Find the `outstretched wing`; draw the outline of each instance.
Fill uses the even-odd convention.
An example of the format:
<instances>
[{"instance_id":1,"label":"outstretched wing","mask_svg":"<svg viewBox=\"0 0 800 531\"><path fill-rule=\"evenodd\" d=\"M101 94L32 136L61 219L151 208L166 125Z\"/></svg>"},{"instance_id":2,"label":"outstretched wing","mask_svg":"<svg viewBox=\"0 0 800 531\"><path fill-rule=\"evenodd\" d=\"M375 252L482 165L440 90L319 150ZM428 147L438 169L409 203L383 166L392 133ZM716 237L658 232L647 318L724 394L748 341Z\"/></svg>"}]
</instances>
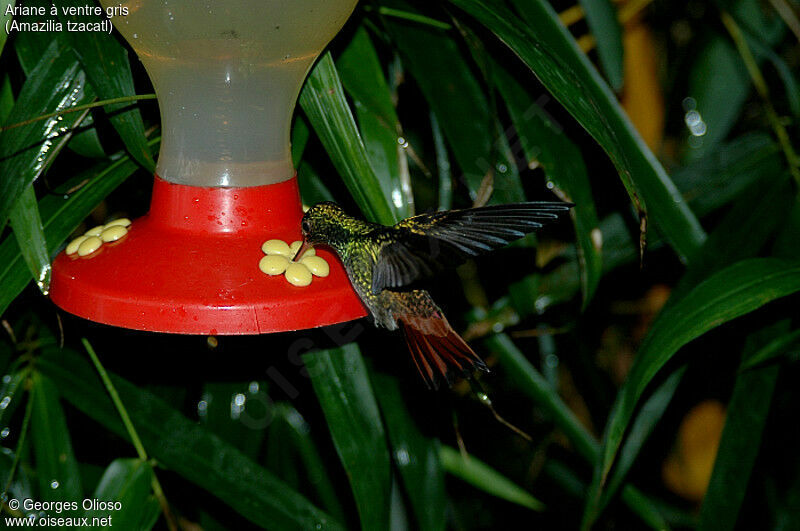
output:
<instances>
[{"instance_id":1,"label":"outstretched wing","mask_svg":"<svg viewBox=\"0 0 800 531\"><path fill-rule=\"evenodd\" d=\"M400 288L422 278L431 276L445 269L453 267L471 258L504 246L513 241L542 227L545 223L555 221L573 205L561 202L526 202L447 211L418 215L402 221L387 230L390 242L381 249L375 266L372 285L373 294L387 288Z\"/></svg>"}]
</instances>

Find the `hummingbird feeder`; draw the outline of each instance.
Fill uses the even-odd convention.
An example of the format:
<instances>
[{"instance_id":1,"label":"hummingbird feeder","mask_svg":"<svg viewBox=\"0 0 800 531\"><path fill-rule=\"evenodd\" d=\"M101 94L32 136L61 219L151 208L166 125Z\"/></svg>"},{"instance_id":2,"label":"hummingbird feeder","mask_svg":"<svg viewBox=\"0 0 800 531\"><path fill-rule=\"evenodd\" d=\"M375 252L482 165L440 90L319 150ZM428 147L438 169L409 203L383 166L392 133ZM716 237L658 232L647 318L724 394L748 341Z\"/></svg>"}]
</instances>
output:
<instances>
[{"instance_id":1,"label":"hummingbird feeder","mask_svg":"<svg viewBox=\"0 0 800 531\"><path fill-rule=\"evenodd\" d=\"M314 60L348 19L358 0L238 0L197 2L190 0L143 0L127 2L128 15L114 18L116 27L138 54L152 80L160 104L162 137L149 213L131 222L122 219L93 229L70 244L54 261L50 297L62 309L96 322L140 330L192 334L255 334L319 327L364 317L366 313L335 254L321 248L305 266L293 263L289 252L281 253L279 248L301 239L300 223L303 212L289 144L292 113L300 88Z\"/></svg>"}]
</instances>

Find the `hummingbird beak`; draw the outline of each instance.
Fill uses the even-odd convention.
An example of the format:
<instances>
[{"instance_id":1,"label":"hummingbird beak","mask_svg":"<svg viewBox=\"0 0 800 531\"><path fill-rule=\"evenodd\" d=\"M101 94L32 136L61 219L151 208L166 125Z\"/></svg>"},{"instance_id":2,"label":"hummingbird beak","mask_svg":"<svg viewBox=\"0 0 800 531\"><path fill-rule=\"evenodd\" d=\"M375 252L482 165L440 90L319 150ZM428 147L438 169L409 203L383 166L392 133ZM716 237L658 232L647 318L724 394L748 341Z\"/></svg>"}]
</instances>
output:
<instances>
[{"instance_id":1,"label":"hummingbird beak","mask_svg":"<svg viewBox=\"0 0 800 531\"><path fill-rule=\"evenodd\" d=\"M300 247L292 260L296 261L301 258L304 253L309 249L313 247L308 241L304 239L302 244Z\"/></svg>"}]
</instances>

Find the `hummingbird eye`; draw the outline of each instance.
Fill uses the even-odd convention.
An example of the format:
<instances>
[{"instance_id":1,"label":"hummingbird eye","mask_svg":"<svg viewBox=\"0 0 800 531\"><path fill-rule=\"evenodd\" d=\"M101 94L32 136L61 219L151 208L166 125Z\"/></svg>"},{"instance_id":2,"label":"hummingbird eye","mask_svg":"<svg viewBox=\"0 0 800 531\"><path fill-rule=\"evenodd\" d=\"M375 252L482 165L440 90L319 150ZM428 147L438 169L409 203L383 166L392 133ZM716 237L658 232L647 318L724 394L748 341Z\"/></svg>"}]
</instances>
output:
<instances>
[{"instance_id":1,"label":"hummingbird eye","mask_svg":"<svg viewBox=\"0 0 800 531\"><path fill-rule=\"evenodd\" d=\"M303 221L301 225L301 229L303 233L306 233L310 232L310 226L308 222L307 221Z\"/></svg>"}]
</instances>

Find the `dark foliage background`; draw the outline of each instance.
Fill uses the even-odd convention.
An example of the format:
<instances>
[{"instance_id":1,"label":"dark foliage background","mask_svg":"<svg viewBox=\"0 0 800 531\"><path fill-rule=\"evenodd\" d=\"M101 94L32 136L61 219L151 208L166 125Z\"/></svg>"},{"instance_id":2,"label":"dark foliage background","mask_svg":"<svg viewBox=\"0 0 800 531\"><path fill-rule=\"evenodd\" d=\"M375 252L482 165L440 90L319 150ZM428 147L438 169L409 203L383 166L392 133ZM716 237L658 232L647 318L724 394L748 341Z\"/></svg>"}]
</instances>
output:
<instances>
[{"instance_id":1,"label":"dark foliage background","mask_svg":"<svg viewBox=\"0 0 800 531\"><path fill-rule=\"evenodd\" d=\"M607 528L796 529L800 524L798 401L798 290L800 286L800 170L795 149L800 103L796 78L800 33L797 0L667 1L452 0L445 2L363 1L340 35L318 61L301 94L293 130L293 152L306 204L332 198L352 212L388 224L416 212L495 202L564 199L577 203L571 220L439 279L431 289L451 320L493 368L481 381L500 414L532 436L528 442L498 422L465 383L434 393L423 388L399 336L373 330L365 321L314 331L254 337L178 337L115 329L63 314L44 296L51 259L72 235L116 216L146 213L159 137L158 102L145 98L153 89L139 61L117 34L0 33L0 260L0 310L5 331L0 342L0 482L3 516L31 516L9 500L71 501L92 497L122 501L113 525L125 529L313 529L486 529L527 525L542 528ZM63 114L9 128L50 112ZM66 113L68 107L95 103L90 109Z\"/></svg>"}]
</instances>

